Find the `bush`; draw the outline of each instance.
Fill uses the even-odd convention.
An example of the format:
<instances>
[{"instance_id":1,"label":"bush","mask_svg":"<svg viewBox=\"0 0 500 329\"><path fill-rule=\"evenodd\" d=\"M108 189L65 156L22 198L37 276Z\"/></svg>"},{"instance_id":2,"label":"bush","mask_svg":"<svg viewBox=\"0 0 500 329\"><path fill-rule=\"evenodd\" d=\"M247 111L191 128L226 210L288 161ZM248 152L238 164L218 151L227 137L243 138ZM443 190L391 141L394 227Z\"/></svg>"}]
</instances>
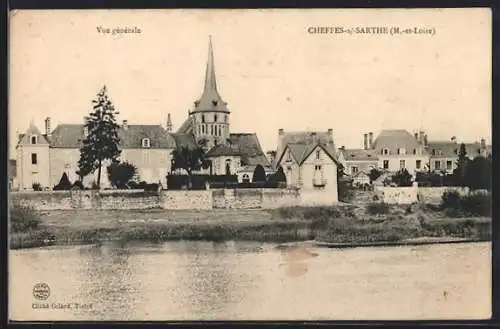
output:
<instances>
[{"instance_id":1,"label":"bush","mask_svg":"<svg viewBox=\"0 0 500 329\"><path fill-rule=\"evenodd\" d=\"M263 166L259 164L259 165L256 166L254 171L253 173L252 182L266 182L266 175L265 170Z\"/></svg>"},{"instance_id":2,"label":"bush","mask_svg":"<svg viewBox=\"0 0 500 329\"><path fill-rule=\"evenodd\" d=\"M19 203L14 203L10 208L10 226L12 232L25 232L37 229L41 221L37 212L34 208L30 206L26 206Z\"/></svg>"},{"instance_id":3,"label":"bush","mask_svg":"<svg viewBox=\"0 0 500 329\"><path fill-rule=\"evenodd\" d=\"M134 165L127 162L121 163L113 163L107 167L107 172L110 183L115 187L119 189L123 189L127 187L127 183L133 178L137 171L137 169Z\"/></svg>"},{"instance_id":4,"label":"bush","mask_svg":"<svg viewBox=\"0 0 500 329\"><path fill-rule=\"evenodd\" d=\"M407 187L412 185L412 177L410 173L404 168L394 174L392 178L392 182L396 183L398 187Z\"/></svg>"},{"instance_id":5,"label":"bush","mask_svg":"<svg viewBox=\"0 0 500 329\"><path fill-rule=\"evenodd\" d=\"M32 186L33 190L36 191L42 191L42 188L40 183L33 183Z\"/></svg>"},{"instance_id":6,"label":"bush","mask_svg":"<svg viewBox=\"0 0 500 329\"><path fill-rule=\"evenodd\" d=\"M353 198L354 194L354 188L351 179L341 177L338 181L338 197L339 201L346 202L348 202Z\"/></svg>"},{"instance_id":7,"label":"bush","mask_svg":"<svg viewBox=\"0 0 500 329\"><path fill-rule=\"evenodd\" d=\"M66 173L67 172L64 172L59 182L53 189L56 190L67 190L71 189L73 185L71 183Z\"/></svg>"},{"instance_id":8,"label":"bush","mask_svg":"<svg viewBox=\"0 0 500 329\"><path fill-rule=\"evenodd\" d=\"M374 203L369 203L367 206L366 211L368 214L373 215L385 214L389 213L389 206L387 203L381 202L372 202Z\"/></svg>"},{"instance_id":9,"label":"bush","mask_svg":"<svg viewBox=\"0 0 500 329\"><path fill-rule=\"evenodd\" d=\"M450 217L473 216L492 216L492 203L491 194L470 194L462 197L457 191L449 191L444 193L443 193L441 205L442 209L444 209L446 215Z\"/></svg>"}]
</instances>

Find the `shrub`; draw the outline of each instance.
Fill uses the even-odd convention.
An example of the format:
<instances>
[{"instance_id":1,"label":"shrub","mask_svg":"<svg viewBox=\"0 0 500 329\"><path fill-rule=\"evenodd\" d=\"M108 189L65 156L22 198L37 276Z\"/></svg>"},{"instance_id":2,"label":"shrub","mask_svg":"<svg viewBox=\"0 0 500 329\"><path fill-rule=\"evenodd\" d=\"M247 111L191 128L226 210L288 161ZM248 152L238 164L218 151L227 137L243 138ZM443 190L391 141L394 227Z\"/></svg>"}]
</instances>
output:
<instances>
[{"instance_id":1,"label":"shrub","mask_svg":"<svg viewBox=\"0 0 500 329\"><path fill-rule=\"evenodd\" d=\"M368 214L372 215L385 214L389 213L389 206L387 203L381 202L373 202L368 204L366 210Z\"/></svg>"},{"instance_id":2,"label":"shrub","mask_svg":"<svg viewBox=\"0 0 500 329\"><path fill-rule=\"evenodd\" d=\"M266 182L266 175L264 167L262 165L258 164L255 168L254 172L253 173L252 182Z\"/></svg>"},{"instance_id":3,"label":"shrub","mask_svg":"<svg viewBox=\"0 0 500 329\"><path fill-rule=\"evenodd\" d=\"M108 166L107 169L108 178L112 186L122 189L126 188L127 186L126 184L133 178L137 171L137 169L134 165L127 162L120 163L116 162Z\"/></svg>"},{"instance_id":4,"label":"shrub","mask_svg":"<svg viewBox=\"0 0 500 329\"><path fill-rule=\"evenodd\" d=\"M457 191L449 191L444 193L443 193L441 205L442 209L444 209L446 215L450 217L473 216L491 216L492 212L492 203L491 194L470 194L462 197Z\"/></svg>"},{"instance_id":5,"label":"shrub","mask_svg":"<svg viewBox=\"0 0 500 329\"><path fill-rule=\"evenodd\" d=\"M407 187L412 185L412 177L410 173L404 168L394 174L392 178L392 182L396 183L398 187Z\"/></svg>"},{"instance_id":6,"label":"shrub","mask_svg":"<svg viewBox=\"0 0 500 329\"><path fill-rule=\"evenodd\" d=\"M71 183L66 173L67 172L64 172L59 182L53 189L56 190L67 190L71 189L73 185Z\"/></svg>"},{"instance_id":7,"label":"shrub","mask_svg":"<svg viewBox=\"0 0 500 329\"><path fill-rule=\"evenodd\" d=\"M33 190L36 191L42 191L42 188L40 183L33 183L32 186Z\"/></svg>"},{"instance_id":8,"label":"shrub","mask_svg":"<svg viewBox=\"0 0 500 329\"><path fill-rule=\"evenodd\" d=\"M24 232L37 229L40 223L39 215L33 207L20 204L16 202L10 208L10 226L12 232Z\"/></svg>"}]
</instances>

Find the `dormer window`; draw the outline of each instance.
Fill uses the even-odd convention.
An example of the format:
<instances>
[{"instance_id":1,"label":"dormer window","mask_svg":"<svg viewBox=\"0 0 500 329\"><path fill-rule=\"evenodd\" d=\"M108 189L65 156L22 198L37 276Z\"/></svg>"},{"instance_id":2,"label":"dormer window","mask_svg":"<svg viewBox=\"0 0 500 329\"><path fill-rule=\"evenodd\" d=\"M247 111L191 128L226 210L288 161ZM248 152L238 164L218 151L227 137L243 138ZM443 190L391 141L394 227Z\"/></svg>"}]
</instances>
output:
<instances>
[{"instance_id":1,"label":"dormer window","mask_svg":"<svg viewBox=\"0 0 500 329\"><path fill-rule=\"evenodd\" d=\"M142 141L142 147L145 148L150 148L150 139L148 138L143 138Z\"/></svg>"},{"instance_id":2,"label":"dormer window","mask_svg":"<svg viewBox=\"0 0 500 329\"><path fill-rule=\"evenodd\" d=\"M37 144L37 136L31 136L31 144Z\"/></svg>"},{"instance_id":3,"label":"dormer window","mask_svg":"<svg viewBox=\"0 0 500 329\"><path fill-rule=\"evenodd\" d=\"M405 148L398 148L398 154L401 155L405 155L406 153L406 152Z\"/></svg>"},{"instance_id":4,"label":"dormer window","mask_svg":"<svg viewBox=\"0 0 500 329\"><path fill-rule=\"evenodd\" d=\"M383 148L382 151L382 155L388 155L389 154L389 150L387 148Z\"/></svg>"},{"instance_id":5,"label":"dormer window","mask_svg":"<svg viewBox=\"0 0 500 329\"><path fill-rule=\"evenodd\" d=\"M213 106L217 106L218 103L217 100L213 100L212 102Z\"/></svg>"}]
</instances>

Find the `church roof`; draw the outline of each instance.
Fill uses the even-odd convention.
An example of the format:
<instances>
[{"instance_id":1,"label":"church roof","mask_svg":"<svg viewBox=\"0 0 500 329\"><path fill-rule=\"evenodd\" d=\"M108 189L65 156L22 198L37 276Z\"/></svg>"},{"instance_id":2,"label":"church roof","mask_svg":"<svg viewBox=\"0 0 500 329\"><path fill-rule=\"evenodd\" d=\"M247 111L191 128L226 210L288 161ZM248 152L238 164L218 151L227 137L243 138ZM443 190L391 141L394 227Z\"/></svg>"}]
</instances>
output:
<instances>
[{"instance_id":1,"label":"church roof","mask_svg":"<svg viewBox=\"0 0 500 329\"><path fill-rule=\"evenodd\" d=\"M242 166L251 165L256 165L260 164L265 167L270 165L268 159L262 149L256 133L231 133L229 139L231 145L236 145L241 155L241 162Z\"/></svg>"},{"instance_id":2,"label":"church roof","mask_svg":"<svg viewBox=\"0 0 500 329\"><path fill-rule=\"evenodd\" d=\"M229 156L238 156L242 155L241 151L239 149L238 145L228 145L220 144L215 146L206 153L207 158L208 157Z\"/></svg>"},{"instance_id":3,"label":"church roof","mask_svg":"<svg viewBox=\"0 0 500 329\"><path fill-rule=\"evenodd\" d=\"M195 102L195 106L193 112L215 112L213 111L229 113L229 110L227 109L227 105L221 97L218 91L217 87L212 43L210 37L209 42L209 46L208 57L205 75L205 79L204 88L201 97Z\"/></svg>"},{"instance_id":4,"label":"church roof","mask_svg":"<svg viewBox=\"0 0 500 329\"><path fill-rule=\"evenodd\" d=\"M186 147L192 150L192 149L196 149L198 146L192 134L184 133L173 133L172 136L175 140L177 149L181 148Z\"/></svg>"},{"instance_id":5,"label":"church roof","mask_svg":"<svg viewBox=\"0 0 500 329\"><path fill-rule=\"evenodd\" d=\"M187 134L192 132L192 122L191 117L188 117L182 124L179 128L178 127L177 133Z\"/></svg>"}]
</instances>

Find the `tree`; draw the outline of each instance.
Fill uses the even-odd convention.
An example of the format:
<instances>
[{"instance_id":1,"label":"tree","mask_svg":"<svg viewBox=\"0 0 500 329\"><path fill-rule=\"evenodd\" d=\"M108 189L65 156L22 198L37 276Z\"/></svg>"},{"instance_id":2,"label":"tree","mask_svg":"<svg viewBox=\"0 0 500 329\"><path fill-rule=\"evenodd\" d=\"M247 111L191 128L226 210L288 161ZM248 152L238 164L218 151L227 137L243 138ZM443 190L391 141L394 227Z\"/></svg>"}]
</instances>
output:
<instances>
[{"instance_id":1,"label":"tree","mask_svg":"<svg viewBox=\"0 0 500 329\"><path fill-rule=\"evenodd\" d=\"M392 176L392 181L398 185L400 187L407 187L412 185L412 177L410 173L408 172L406 168L402 168L402 169Z\"/></svg>"},{"instance_id":2,"label":"tree","mask_svg":"<svg viewBox=\"0 0 500 329\"><path fill-rule=\"evenodd\" d=\"M478 156L468 163L466 171L465 180L467 186L472 189L484 189L491 190L492 184L492 163L488 159L481 156Z\"/></svg>"},{"instance_id":3,"label":"tree","mask_svg":"<svg viewBox=\"0 0 500 329\"><path fill-rule=\"evenodd\" d=\"M134 165L127 162L120 163L118 162L114 162L107 167L108 178L112 186L114 186L117 188L126 188L126 184L133 178L137 171L137 169Z\"/></svg>"},{"instance_id":4,"label":"tree","mask_svg":"<svg viewBox=\"0 0 500 329\"><path fill-rule=\"evenodd\" d=\"M454 180L456 185L461 186L466 186L467 184L466 178L467 168L469 161L470 161L467 156L465 144L461 143L459 148L457 164L457 168L453 171Z\"/></svg>"},{"instance_id":5,"label":"tree","mask_svg":"<svg viewBox=\"0 0 500 329\"><path fill-rule=\"evenodd\" d=\"M278 170L274 173L269 176L268 179L268 183L271 185L277 186L281 183L285 183L286 185L287 180L282 166L279 166Z\"/></svg>"},{"instance_id":6,"label":"tree","mask_svg":"<svg viewBox=\"0 0 500 329\"><path fill-rule=\"evenodd\" d=\"M93 108L89 115L84 126L88 133L84 138L80 152L80 159L78 163L79 170L78 175L82 177L95 172L96 168L98 172L96 187L100 189L101 171L102 165L105 160L117 161L121 151L118 149L120 141L118 134L119 125L116 122L115 115L118 114L108 97L105 85L99 92L96 99L92 101Z\"/></svg>"},{"instance_id":7,"label":"tree","mask_svg":"<svg viewBox=\"0 0 500 329\"><path fill-rule=\"evenodd\" d=\"M382 172L376 168L372 168L369 173L368 175L370 179L370 183L372 183L378 179L382 174Z\"/></svg>"},{"instance_id":8,"label":"tree","mask_svg":"<svg viewBox=\"0 0 500 329\"><path fill-rule=\"evenodd\" d=\"M252 182L265 182L266 180L266 175L264 167L262 165L258 164L255 168L253 173Z\"/></svg>"},{"instance_id":9,"label":"tree","mask_svg":"<svg viewBox=\"0 0 500 329\"><path fill-rule=\"evenodd\" d=\"M187 147L181 147L183 148L172 150L171 170L183 169L187 172L188 176L188 188L192 188L192 173L203 168L205 169L209 167L210 162L205 160L203 150L200 148L190 149Z\"/></svg>"}]
</instances>

